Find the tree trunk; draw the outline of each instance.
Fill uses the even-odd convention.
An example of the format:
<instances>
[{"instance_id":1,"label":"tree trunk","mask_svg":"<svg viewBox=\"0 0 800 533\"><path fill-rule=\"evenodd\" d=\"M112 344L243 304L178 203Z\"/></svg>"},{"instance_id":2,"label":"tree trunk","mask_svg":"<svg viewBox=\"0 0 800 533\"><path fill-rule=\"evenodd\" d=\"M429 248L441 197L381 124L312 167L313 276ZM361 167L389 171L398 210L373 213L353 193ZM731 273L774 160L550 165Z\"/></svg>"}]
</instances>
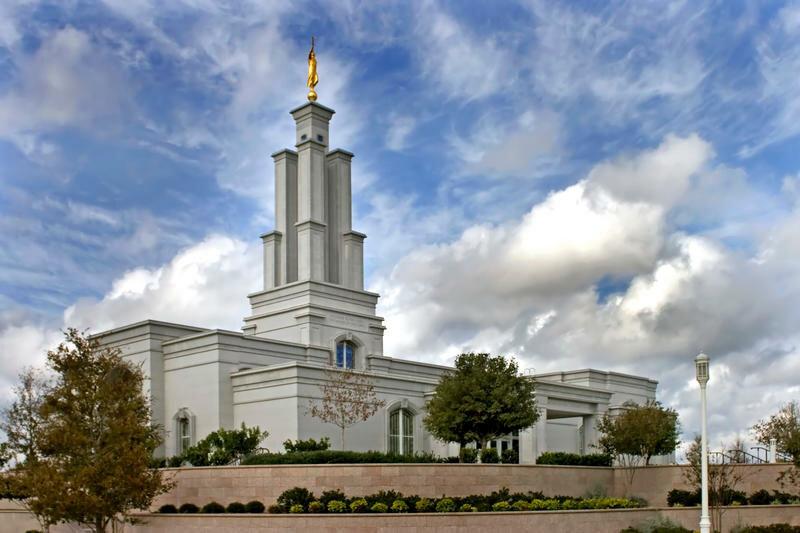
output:
<instances>
[{"instance_id":1,"label":"tree trunk","mask_svg":"<svg viewBox=\"0 0 800 533\"><path fill-rule=\"evenodd\" d=\"M345 427L341 427L341 450L344 451L345 449Z\"/></svg>"},{"instance_id":2,"label":"tree trunk","mask_svg":"<svg viewBox=\"0 0 800 533\"><path fill-rule=\"evenodd\" d=\"M95 520L95 533L105 533L106 531L105 522L102 517L96 517Z\"/></svg>"}]
</instances>

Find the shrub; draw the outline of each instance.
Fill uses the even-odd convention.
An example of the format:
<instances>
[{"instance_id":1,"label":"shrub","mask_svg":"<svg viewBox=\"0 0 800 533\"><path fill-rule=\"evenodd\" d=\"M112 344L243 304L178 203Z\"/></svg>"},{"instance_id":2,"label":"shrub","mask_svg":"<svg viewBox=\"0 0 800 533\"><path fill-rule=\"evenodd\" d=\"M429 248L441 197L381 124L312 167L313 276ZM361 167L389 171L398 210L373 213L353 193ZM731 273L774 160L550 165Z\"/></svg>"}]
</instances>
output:
<instances>
[{"instance_id":1,"label":"shrub","mask_svg":"<svg viewBox=\"0 0 800 533\"><path fill-rule=\"evenodd\" d=\"M533 499L530 503L530 510L556 510L560 509L560 501L553 499Z\"/></svg>"},{"instance_id":2,"label":"shrub","mask_svg":"<svg viewBox=\"0 0 800 533\"><path fill-rule=\"evenodd\" d=\"M173 514L178 512L178 510L175 505L170 504L166 504L161 506L158 510L159 513L166 514Z\"/></svg>"},{"instance_id":3,"label":"shrub","mask_svg":"<svg viewBox=\"0 0 800 533\"><path fill-rule=\"evenodd\" d=\"M213 501L202 507L201 512L208 514L216 514L225 513L225 507L217 502Z\"/></svg>"},{"instance_id":4,"label":"shrub","mask_svg":"<svg viewBox=\"0 0 800 533\"><path fill-rule=\"evenodd\" d=\"M463 463L477 463L478 450L473 448L462 448L460 451L460 455Z\"/></svg>"},{"instance_id":5,"label":"shrub","mask_svg":"<svg viewBox=\"0 0 800 533\"><path fill-rule=\"evenodd\" d=\"M333 500L328 503L327 508L328 512L335 513L347 513L347 506L345 502L340 500Z\"/></svg>"},{"instance_id":6,"label":"shrub","mask_svg":"<svg viewBox=\"0 0 800 533\"><path fill-rule=\"evenodd\" d=\"M392 512L400 513L404 513L408 512L409 508L405 501L400 499L396 499L392 504L391 508L390 508Z\"/></svg>"},{"instance_id":7,"label":"shrub","mask_svg":"<svg viewBox=\"0 0 800 533\"><path fill-rule=\"evenodd\" d=\"M748 499L748 503L752 505L769 505L772 501L772 496L769 491L762 489L752 493Z\"/></svg>"},{"instance_id":8,"label":"shrub","mask_svg":"<svg viewBox=\"0 0 800 533\"><path fill-rule=\"evenodd\" d=\"M230 502L226 508L226 513L237 513L241 514L246 512L246 507L243 503L239 502Z\"/></svg>"},{"instance_id":9,"label":"shrub","mask_svg":"<svg viewBox=\"0 0 800 533\"><path fill-rule=\"evenodd\" d=\"M359 498L353 500L350 504L350 510L354 513L362 513L367 511L369 506L367 500L363 498Z\"/></svg>"},{"instance_id":10,"label":"shrub","mask_svg":"<svg viewBox=\"0 0 800 533\"><path fill-rule=\"evenodd\" d=\"M510 449L503 450L501 455L501 459L503 464L519 464L519 455L517 451L513 449L509 448Z\"/></svg>"},{"instance_id":11,"label":"shrub","mask_svg":"<svg viewBox=\"0 0 800 533\"><path fill-rule=\"evenodd\" d=\"M481 458L481 462L485 464L494 464L499 463L500 459L496 448L488 448L481 450L480 456Z\"/></svg>"},{"instance_id":12,"label":"shrub","mask_svg":"<svg viewBox=\"0 0 800 533\"><path fill-rule=\"evenodd\" d=\"M415 507L416 511L421 513L424 512L430 512L433 507L433 503L427 498L421 498L416 502Z\"/></svg>"},{"instance_id":13,"label":"shrub","mask_svg":"<svg viewBox=\"0 0 800 533\"><path fill-rule=\"evenodd\" d=\"M339 500L343 501L348 500L346 496L341 490L335 489L331 490L323 491L321 497L320 495L319 500L325 507L331 501L335 500Z\"/></svg>"},{"instance_id":14,"label":"shrub","mask_svg":"<svg viewBox=\"0 0 800 533\"><path fill-rule=\"evenodd\" d=\"M388 508L395 500L399 499L403 499L403 495L396 491L392 490L386 491L382 490L378 492L370 495L365 496L365 498L370 504L378 502L384 503Z\"/></svg>"},{"instance_id":15,"label":"shrub","mask_svg":"<svg viewBox=\"0 0 800 533\"><path fill-rule=\"evenodd\" d=\"M299 504L295 504L290 506L289 512L292 514L301 514L305 512L303 505Z\"/></svg>"},{"instance_id":16,"label":"shrub","mask_svg":"<svg viewBox=\"0 0 800 533\"><path fill-rule=\"evenodd\" d=\"M313 494L308 489L300 487L293 487L295 488L285 490L277 499L277 504L281 506L285 511L289 511L292 506L296 504L303 506L303 508L307 508L308 504L315 499Z\"/></svg>"},{"instance_id":17,"label":"shrub","mask_svg":"<svg viewBox=\"0 0 800 533\"><path fill-rule=\"evenodd\" d=\"M436 512L442 513L445 512L454 512L456 508L454 501L450 498L443 498L437 502L435 508Z\"/></svg>"},{"instance_id":18,"label":"shrub","mask_svg":"<svg viewBox=\"0 0 800 533\"><path fill-rule=\"evenodd\" d=\"M388 512L388 506L385 504L381 502L377 502L372 505L371 510L372 512L377 513L384 513Z\"/></svg>"},{"instance_id":19,"label":"shrub","mask_svg":"<svg viewBox=\"0 0 800 533\"><path fill-rule=\"evenodd\" d=\"M529 511L531 508L530 503L526 501L522 500L519 500L514 502L511 506L512 510L517 511Z\"/></svg>"},{"instance_id":20,"label":"shrub","mask_svg":"<svg viewBox=\"0 0 800 533\"><path fill-rule=\"evenodd\" d=\"M737 533L800 533L800 526L794 526L784 523L779 523L766 526L748 526L737 530Z\"/></svg>"},{"instance_id":21,"label":"shrub","mask_svg":"<svg viewBox=\"0 0 800 533\"><path fill-rule=\"evenodd\" d=\"M186 450L181 454L180 459L189 463L194 466L226 465L253 452L263 438L267 436L267 432L261 432L258 427L246 427L243 422L240 429L229 430L222 428L213 432Z\"/></svg>"},{"instance_id":22,"label":"shrub","mask_svg":"<svg viewBox=\"0 0 800 533\"><path fill-rule=\"evenodd\" d=\"M265 511L265 507L263 503L259 501L255 500L248 502L245 506L245 512L253 514L263 513ZM268 511L271 513L274 511Z\"/></svg>"},{"instance_id":23,"label":"shrub","mask_svg":"<svg viewBox=\"0 0 800 533\"><path fill-rule=\"evenodd\" d=\"M277 504L272 504L274 505L270 505L268 509L268 513L273 514L282 514L284 511L283 507Z\"/></svg>"},{"instance_id":24,"label":"shrub","mask_svg":"<svg viewBox=\"0 0 800 533\"><path fill-rule=\"evenodd\" d=\"M314 501L309 504L308 509L309 513L324 513L326 506L322 502L318 501Z\"/></svg>"},{"instance_id":25,"label":"shrub","mask_svg":"<svg viewBox=\"0 0 800 533\"><path fill-rule=\"evenodd\" d=\"M699 491L690 491L679 489L673 489L668 492L667 499L668 506L688 507L699 506L701 496Z\"/></svg>"},{"instance_id":26,"label":"shrub","mask_svg":"<svg viewBox=\"0 0 800 533\"><path fill-rule=\"evenodd\" d=\"M180 456L176 456L169 458L167 461L167 465L174 468L179 467L183 464L183 458Z\"/></svg>"},{"instance_id":27,"label":"shrub","mask_svg":"<svg viewBox=\"0 0 800 533\"><path fill-rule=\"evenodd\" d=\"M179 508L179 513L193 514L199 512L199 508L195 505L191 503L183 503Z\"/></svg>"},{"instance_id":28,"label":"shrub","mask_svg":"<svg viewBox=\"0 0 800 533\"><path fill-rule=\"evenodd\" d=\"M612 457L608 454L587 454L583 455L574 453L560 452L543 452L537 459L535 463L545 465L589 466L603 466L608 467L612 466Z\"/></svg>"},{"instance_id":29,"label":"shrub","mask_svg":"<svg viewBox=\"0 0 800 533\"><path fill-rule=\"evenodd\" d=\"M305 451L285 453L262 453L251 455L242 459L241 464L246 465L312 464L368 464L373 463L377 464L396 463L441 463L446 461L431 453L423 453L404 455L372 451L364 452L333 450L318 450L316 451Z\"/></svg>"},{"instance_id":30,"label":"shrub","mask_svg":"<svg viewBox=\"0 0 800 533\"><path fill-rule=\"evenodd\" d=\"M657 515L656 517L645 520L635 527L630 527L625 529L620 533L692 533L692 531L683 527L669 519Z\"/></svg>"},{"instance_id":31,"label":"shrub","mask_svg":"<svg viewBox=\"0 0 800 533\"><path fill-rule=\"evenodd\" d=\"M492 511L499 512L507 511L511 510L511 508L510 504L506 501L499 501L501 502L497 502L492 505Z\"/></svg>"},{"instance_id":32,"label":"shrub","mask_svg":"<svg viewBox=\"0 0 800 533\"><path fill-rule=\"evenodd\" d=\"M459 508L459 512L475 512L477 509L468 503L463 503Z\"/></svg>"},{"instance_id":33,"label":"shrub","mask_svg":"<svg viewBox=\"0 0 800 533\"><path fill-rule=\"evenodd\" d=\"M312 438L305 440L301 440L299 439L293 442L289 439L283 442L284 449L287 453L300 452L323 451L330 449L330 441L328 437L323 437L318 441Z\"/></svg>"}]
</instances>

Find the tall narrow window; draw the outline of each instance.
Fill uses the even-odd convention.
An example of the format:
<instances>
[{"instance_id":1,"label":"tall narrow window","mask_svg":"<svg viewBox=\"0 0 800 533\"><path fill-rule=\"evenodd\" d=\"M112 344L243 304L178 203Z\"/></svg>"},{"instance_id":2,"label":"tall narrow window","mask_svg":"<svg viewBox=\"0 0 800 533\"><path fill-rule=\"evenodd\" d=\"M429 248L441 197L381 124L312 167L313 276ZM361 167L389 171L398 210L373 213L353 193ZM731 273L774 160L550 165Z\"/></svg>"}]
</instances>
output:
<instances>
[{"instance_id":1,"label":"tall narrow window","mask_svg":"<svg viewBox=\"0 0 800 533\"><path fill-rule=\"evenodd\" d=\"M354 357L355 347L353 343L349 341L342 341L337 344L336 351L336 366L342 368L346 368L350 369L354 368Z\"/></svg>"},{"instance_id":2,"label":"tall narrow window","mask_svg":"<svg viewBox=\"0 0 800 533\"><path fill-rule=\"evenodd\" d=\"M182 453L191 446L191 432L190 421L188 416L184 416L178 419L179 451L177 452Z\"/></svg>"},{"instance_id":3,"label":"tall narrow window","mask_svg":"<svg viewBox=\"0 0 800 533\"><path fill-rule=\"evenodd\" d=\"M414 415L410 410L401 408L394 411L390 414L389 423L389 452L392 453L409 455L414 453L413 442L413 427Z\"/></svg>"}]
</instances>

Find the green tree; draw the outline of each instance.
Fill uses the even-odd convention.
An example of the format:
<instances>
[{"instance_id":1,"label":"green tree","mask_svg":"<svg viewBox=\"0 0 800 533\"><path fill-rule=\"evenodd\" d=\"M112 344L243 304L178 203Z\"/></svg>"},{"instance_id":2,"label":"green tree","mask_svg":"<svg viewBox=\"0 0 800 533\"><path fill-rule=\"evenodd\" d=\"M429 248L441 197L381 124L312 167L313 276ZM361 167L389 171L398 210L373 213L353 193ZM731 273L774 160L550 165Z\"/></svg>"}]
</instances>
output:
<instances>
[{"instance_id":1,"label":"green tree","mask_svg":"<svg viewBox=\"0 0 800 533\"><path fill-rule=\"evenodd\" d=\"M658 401L650 401L643 405L627 402L623 406L623 410L617 414L605 413L598 423L597 428L601 433L597 446L604 452L614 457L625 470L628 491L630 490L637 468L643 462L646 467L653 456L673 453L680 442L680 430L677 411L663 407Z\"/></svg>"},{"instance_id":2,"label":"green tree","mask_svg":"<svg viewBox=\"0 0 800 533\"><path fill-rule=\"evenodd\" d=\"M160 471L149 469L152 453L161 443L159 428L151 424L150 406L142 390L144 378L141 368L123 360L118 349L100 346L96 338L86 337L74 328L65 332L65 341L47 355L49 369L53 375L53 382L43 395L36 411L37 425L33 446L24 439L8 440L14 454L28 454L12 473L27 496L27 506L46 523L75 522L103 533L113 521L130 521L130 510L147 508L155 497L171 488L171 484L164 482ZM13 405L4 424L5 428L19 426L22 411L13 411Z\"/></svg>"},{"instance_id":3,"label":"green tree","mask_svg":"<svg viewBox=\"0 0 800 533\"><path fill-rule=\"evenodd\" d=\"M459 443L463 449L469 442L477 441L482 449L488 440L532 426L539 417L535 402L533 380L519 375L517 363L502 356L493 356L487 353L463 353L456 358L454 371L444 374L437 385L434 396L426 405L427 413L423 421L425 427L433 436L442 441Z\"/></svg>"},{"instance_id":4,"label":"green tree","mask_svg":"<svg viewBox=\"0 0 800 533\"><path fill-rule=\"evenodd\" d=\"M796 451L797 444L800 440L800 402L796 401L791 401L781 407L779 411L768 418L760 421L752 427L757 442L769 447L771 439L776 439L777 447L779 452L791 455L797 460L799 454Z\"/></svg>"},{"instance_id":5,"label":"green tree","mask_svg":"<svg viewBox=\"0 0 800 533\"><path fill-rule=\"evenodd\" d=\"M194 466L226 465L239 460L256 450L260 442L268 436L268 432L262 432L258 426L247 428L243 422L240 429L229 430L222 428L212 433L183 452L180 458Z\"/></svg>"}]
</instances>

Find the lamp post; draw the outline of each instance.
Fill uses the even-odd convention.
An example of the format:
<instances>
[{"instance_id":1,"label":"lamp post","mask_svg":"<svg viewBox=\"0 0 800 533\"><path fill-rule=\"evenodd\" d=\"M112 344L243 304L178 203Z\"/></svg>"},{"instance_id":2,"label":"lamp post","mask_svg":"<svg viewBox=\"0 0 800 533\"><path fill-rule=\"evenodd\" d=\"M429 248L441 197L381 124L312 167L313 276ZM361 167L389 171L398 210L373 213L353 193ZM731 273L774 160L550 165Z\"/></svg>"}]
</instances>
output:
<instances>
[{"instance_id":1,"label":"lamp post","mask_svg":"<svg viewBox=\"0 0 800 533\"><path fill-rule=\"evenodd\" d=\"M700 533L710 533L711 522L710 520L708 502L708 459L707 426L706 387L709 380L709 357L702 353L695 358L696 378L700 386L701 394L701 419L702 423L701 436L701 515L699 524L700 528Z\"/></svg>"}]
</instances>

